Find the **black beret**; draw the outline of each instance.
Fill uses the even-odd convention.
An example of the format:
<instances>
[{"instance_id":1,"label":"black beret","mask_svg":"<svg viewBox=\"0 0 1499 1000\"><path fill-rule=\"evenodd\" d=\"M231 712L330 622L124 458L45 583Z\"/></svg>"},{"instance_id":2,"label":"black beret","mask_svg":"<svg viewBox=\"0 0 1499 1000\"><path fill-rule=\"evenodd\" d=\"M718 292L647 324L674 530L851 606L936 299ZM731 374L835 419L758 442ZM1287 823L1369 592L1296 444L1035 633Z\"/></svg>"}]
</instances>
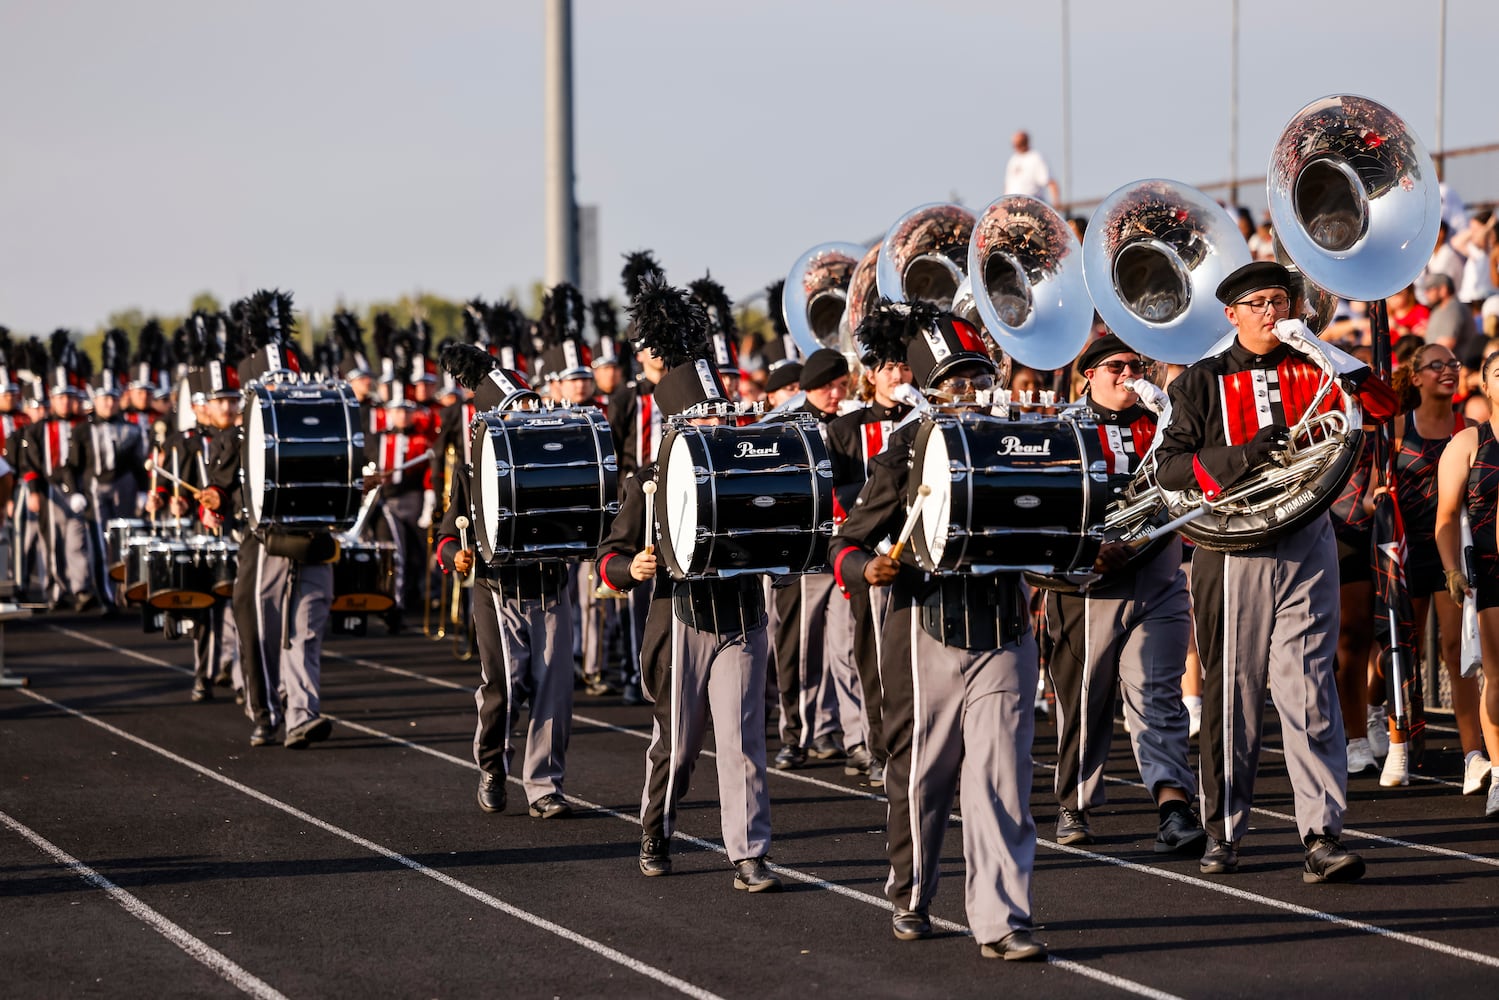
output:
<instances>
[{"instance_id":1,"label":"black beret","mask_svg":"<svg viewBox=\"0 0 1499 1000\"><path fill-rule=\"evenodd\" d=\"M765 384L765 389L767 393L779 390L800 382L804 366L794 361L784 361L772 366Z\"/></svg>"},{"instance_id":2,"label":"black beret","mask_svg":"<svg viewBox=\"0 0 1499 1000\"><path fill-rule=\"evenodd\" d=\"M1283 288L1289 293L1299 288L1289 270L1277 261L1255 261L1234 271L1219 284L1214 294L1225 305L1231 305L1250 293L1269 288Z\"/></svg>"},{"instance_id":3,"label":"black beret","mask_svg":"<svg viewBox=\"0 0 1499 1000\"><path fill-rule=\"evenodd\" d=\"M800 382L802 390L813 390L827 385L838 378L847 375L849 371L848 361L840 352L829 348L822 348L809 355L802 366Z\"/></svg>"},{"instance_id":4,"label":"black beret","mask_svg":"<svg viewBox=\"0 0 1499 1000\"><path fill-rule=\"evenodd\" d=\"M1076 367L1077 372L1086 372L1111 356L1123 353L1139 354L1113 333L1109 333L1104 336L1090 341L1077 358Z\"/></svg>"}]
</instances>

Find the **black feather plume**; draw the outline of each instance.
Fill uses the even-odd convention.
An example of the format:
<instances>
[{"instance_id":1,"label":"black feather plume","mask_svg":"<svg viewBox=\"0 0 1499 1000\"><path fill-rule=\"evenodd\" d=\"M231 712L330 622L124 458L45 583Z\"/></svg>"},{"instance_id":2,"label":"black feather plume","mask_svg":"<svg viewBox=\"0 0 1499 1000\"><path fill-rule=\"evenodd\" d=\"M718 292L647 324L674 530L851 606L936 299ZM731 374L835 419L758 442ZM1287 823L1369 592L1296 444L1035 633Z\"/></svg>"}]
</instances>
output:
<instances>
[{"instance_id":1,"label":"black feather plume","mask_svg":"<svg viewBox=\"0 0 1499 1000\"><path fill-rule=\"evenodd\" d=\"M732 341L737 332L737 325L732 310L732 304L723 287L708 274L692 282L689 287L693 296L706 310L710 326L710 333L721 333Z\"/></svg>"},{"instance_id":2,"label":"black feather plume","mask_svg":"<svg viewBox=\"0 0 1499 1000\"><path fill-rule=\"evenodd\" d=\"M590 304L590 312L595 332L600 340L616 338L619 334L619 319L613 303L610 299L597 299Z\"/></svg>"},{"instance_id":3,"label":"black feather plume","mask_svg":"<svg viewBox=\"0 0 1499 1000\"><path fill-rule=\"evenodd\" d=\"M659 274L646 276L629 310L635 333L635 350L648 349L669 368L700 358L711 359L708 316L700 303L689 292L668 285L664 275Z\"/></svg>"},{"instance_id":4,"label":"black feather plume","mask_svg":"<svg viewBox=\"0 0 1499 1000\"><path fill-rule=\"evenodd\" d=\"M11 352L11 347L10 330L2 325L0 325L0 366L9 367Z\"/></svg>"},{"instance_id":5,"label":"black feather plume","mask_svg":"<svg viewBox=\"0 0 1499 1000\"><path fill-rule=\"evenodd\" d=\"M348 355L367 355L364 343L364 331L357 316L346 310L340 310L334 313L332 321L332 338L336 343L336 349L340 357Z\"/></svg>"},{"instance_id":6,"label":"black feather plume","mask_svg":"<svg viewBox=\"0 0 1499 1000\"><path fill-rule=\"evenodd\" d=\"M414 356L425 357L430 354L432 331L431 325L425 320L419 317L413 319L409 332L410 346Z\"/></svg>"},{"instance_id":7,"label":"black feather plume","mask_svg":"<svg viewBox=\"0 0 1499 1000\"><path fill-rule=\"evenodd\" d=\"M127 372L130 352L129 338L123 329L113 328L105 333L101 349L101 369L116 374L123 374Z\"/></svg>"},{"instance_id":8,"label":"black feather plume","mask_svg":"<svg viewBox=\"0 0 1499 1000\"><path fill-rule=\"evenodd\" d=\"M47 348L38 337L33 336L17 346L18 360L17 368L29 371L37 378L45 378L49 360Z\"/></svg>"},{"instance_id":9,"label":"black feather plume","mask_svg":"<svg viewBox=\"0 0 1499 1000\"><path fill-rule=\"evenodd\" d=\"M540 328L543 343L548 347L557 346L565 340L581 340L586 320L586 303L581 291L569 283L563 282L553 287L544 299Z\"/></svg>"},{"instance_id":10,"label":"black feather plume","mask_svg":"<svg viewBox=\"0 0 1499 1000\"><path fill-rule=\"evenodd\" d=\"M465 388L471 391L475 390L483 377L497 366L497 360L485 350L471 344L450 343L441 350L440 362L445 370L452 374L455 380Z\"/></svg>"},{"instance_id":11,"label":"black feather plume","mask_svg":"<svg viewBox=\"0 0 1499 1000\"><path fill-rule=\"evenodd\" d=\"M663 270L654 258L650 250L639 250L626 255L626 262L620 274L627 298L632 301L642 292L645 280L649 276L654 276L664 281L665 275Z\"/></svg>"},{"instance_id":12,"label":"black feather plume","mask_svg":"<svg viewBox=\"0 0 1499 1000\"><path fill-rule=\"evenodd\" d=\"M480 297L466 302L462 316L465 343L487 346L491 341L491 334L488 327L489 308Z\"/></svg>"},{"instance_id":13,"label":"black feather plume","mask_svg":"<svg viewBox=\"0 0 1499 1000\"><path fill-rule=\"evenodd\" d=\"M372 361L377 365L384 359L390 357L392 347L396 334L396 329L393 317L387 312L376 313L373 322L373 343L377 358Z\"/></svg>"},{"instance_id":14,"label":"black feather plume","mask_svg":"<svg viewBox=\"0 0 1499 1000\"><path fill-rule=\"evenodd\" d=\"M909 303L893 303L883 297L866 316L855 333L855 338L859 344L861 360L868 366L875 366L889 361L906 362L907 347L913 337L935 324L943 311L934 304L919 300Z\"/></svg>"},{"instance_id":15,"label":"black feather plume","mask_svg":"<svg viewBox=\"0 0 1499 1000\"><path fill-rule=\"evenodd\" d=\"M790 335L784 316L783 300L785 283L784 279L779 279L766 287L767 303L767 313L773 329L776 335L783 338Z\"/></svg>"},{"instance_id":16,"label":"black feather plume","mask_svg":"<svg viewBox=\"0 0 1499 1000\"><path fill-rule=\"evenodd\" d=\"M291 293L278 290L259 290L243 301L244 309L240 318L241 340L247 355L270 346L287 346L295 331L295 319L293 314Z\"/></svg>"},{"instance_id":17,"label":"black feather plume","mask_svg":"<svg viewBox=\"0 0 1499 1000\"><path fill-rule=\"evenodd\" d=\"M147 321L143 326L138 337L136 351L129 359L131 365L145 364L156 366L166 346L166 337L160 322L154 318Z\"/></svg>"}]
</instances>

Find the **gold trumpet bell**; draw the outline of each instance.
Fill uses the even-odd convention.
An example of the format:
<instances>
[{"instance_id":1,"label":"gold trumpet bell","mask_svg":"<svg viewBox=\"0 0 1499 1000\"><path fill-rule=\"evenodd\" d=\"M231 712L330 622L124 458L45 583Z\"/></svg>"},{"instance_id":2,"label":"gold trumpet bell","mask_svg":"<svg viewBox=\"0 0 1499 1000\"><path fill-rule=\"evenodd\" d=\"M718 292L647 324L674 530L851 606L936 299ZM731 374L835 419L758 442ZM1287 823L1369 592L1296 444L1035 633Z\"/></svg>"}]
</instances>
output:
<instances>
[{"instance_id":1,"label":"gold trumpet bell","mask_svg":"<svg viewBox=\"0 0 1499 1000\"><path fill-rule=\"evenodd\" d=\"M1271 154L1267 177L1268 206L1275 233L1286 254L1313 283L1347 300L1379 301L1412 283L1428 262L1437 237L1441 202L1433 163L1424 146L1398 115L1378 102L1356 95L1322 97L1301 109L1288 123Z\"/></svg>"}]
</instances>

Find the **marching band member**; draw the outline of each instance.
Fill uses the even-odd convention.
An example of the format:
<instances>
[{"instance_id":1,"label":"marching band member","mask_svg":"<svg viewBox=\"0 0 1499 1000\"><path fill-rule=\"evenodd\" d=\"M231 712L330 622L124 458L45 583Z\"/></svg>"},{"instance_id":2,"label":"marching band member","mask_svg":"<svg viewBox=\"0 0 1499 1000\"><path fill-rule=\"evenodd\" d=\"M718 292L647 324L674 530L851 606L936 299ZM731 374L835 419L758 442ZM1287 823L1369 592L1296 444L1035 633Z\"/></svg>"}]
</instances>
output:
<instances>
[{"instance_id":1,"label":"marching band member","mask_svg":"<svg viewBox=\"0 0 1499 1000\"><path fill-rule=\"evenodd\" d=\"M573 608L567 597L568 566L558 561L491 566L475 560L472 528L460 532L456 519L471 512L471 465L459 464L454 469L451 500L437 535L437 559L444 573L476 573L472 609L481 667L481 683L474 693L479 715L472 748L481 774L476 798L482 811L503 812L507 804L506 782L515 752L510 739L522 702L530 701L530 714L521 775L531 817L549 819L570 816L573 810L563 793L566 753L571 731L572 699L571 649ZM499 367L489 354L474 345L450 344L444 351L441 364L474 394L474 405L479 412L532 405L539 399L518 375Z\"/></svg>"},{"instance_id":2,"label":"marching band member","mask_svg":"<svg viewBox=\"0 0 1499 1000\"><path fill-rule=\"evenodd\" d=\"M381 491L375 528L376 539L395 544L395 606L384 615L389 634L399 634L404 627L405 615L422 607L423 596L422 577L428 568L425 559L424 522L429 523L437 501L432 485L431 460L414 468L403 468L407 462L430 450L432 441L423 414L425 408L412 399L411 385L421 363L413 338L405 332L393 335L388 344L392 356L381 358L382 372L380 382L385 399L375 431L366 430L365 446L366 462L375 464Z\"/></svg>"},{"instance_id":3,"label":"marching band member","mask_svg":"<svg viewBox=\"0 0 1499 1000\"><path fill-rule=\"evenodd\" d=\"M1196 783L1188 761L1188 713L1182 697L1181 679L1189 640L1190 605L1178 536L1172 533L1132 560L1129 546L1110 542L1101 549L1094 569L1103 576L1083 593L1046 592L1046 623L1055 643L1047 666L1056 695L1058 762L1053 786L1059 806L1056 840L1064 845L1093 842L1087 813L1107 801L1104 774L1112 742L1116 689L1122 689L1129 735L1140 775L1159 810L1159 825L1155 848L1158 853L1201 851L1206 834L1187 803ZM1128 380L1145 378L1145 362L1113 333L1089 342L1074 365L1087 378L1086 403L1096 422L1115 483L1128 482L1146 454L1157 430L1155 416L1143 406Z\"/></svg>"},{"instance_id":4,"label":"marching band member","mask_svg":"<svg viewBox=\"0 0 1499 1000\"><path fill-rule=\"evenodd\" d=\"M910 550L900 552L900 562L876 553L876 545L897 537L920 484L910 474L918 423L912 421L893 433L834 540L832 562L838 586L846 593L875 586L892 586L892 607L885 621L880 652L889 819L887 840L891 867L884 889L895 909L891 928L899 941L930 937L929 907L937 891L943 840L960 776L967 917L984 956L1015 961L1043 959L1047 948L1032 937L1031 879L1037 833L1030 809L1034 723L1031 701L1039 670L1024 589L1017 574L931 576L917 568ZM976 331L963 319L920 302L876 307L883 323L902 322L913 382L938 401L968 406L993 388L996 369Z\"/></svg>"},{"instance_id":5,"label":"marching band member","mask_svg":"<svg viewBox=\"0 0 1499 1000\"><path fill-rule=\"evenodd\" d=\"M1328 516L1246 552L1226 553L1199 547L1194 554L1191 585L1199 650L1205 671L1200 776L1203 821L1210 837L1199 867L1207 875L1236 872L1239 845L1248 832L1267 685L1279 712L1300 837L1305 845L1305 882L1348 881L1362 877L1366 863L1339 841L1347 799L1347 750L1335 679L1338 608L1337 548ZM1243 480L1283 449L1312 397L1294 387L1321 382L1322 371L1276 338L1275 325L1291 316L1297 286L1287 269L1274 262L1257 260L1224 278L1215 291L1238 337L1226 351L1192 365L1170 385L1173 417L1159 447L1158 482L1168 490L1199 489L1208 500ZM1370 417L1394 408L1382 405L1377 390L1390 391L1366 372L1359 394Z\"/></svg>"},{"instance_id":6,"label":"marching band member","mask_svg":"<svg viewBox=\"0 0 1499 1000\"><path fill-rule=\"evenodd\" d=\"M320 660L322 643L329 622L332 591L332 561L338 549L327 529L291 532L263 523L251 531L241 520L245 504L241 465L244 432L238 425L215 434L210 446L208 484L199 495L204 525L211 529L243 527L233 599L245 680L246 714L254 724L249 743L256 748L281 740L287 749L303 749L330 736L333 723L320 714ZM233 314L246 351L237 371L241 386L257 380L268 384L296 378L304 364L290 341L294 326L290 293L262 291L237 304Z\"/></svg>"},{"instance_id":7,"label":"marching band member","mask_svg":"<svg viewBox=\"0 0 1499 1000\"><path fill-rule=\"evenodd\" d=\"M778 891L782 884L766 863L771 833L768 789L766 783L764 692L768 650L762 585L756 574L675 582L654 554L654 525L646 517L645 483L656 481L657 465L651 460L621 482L621 509L597 555L599 575L611 589L624 592L655 582L640 658L644 683L653 701L653 730L647 753L641 816L640 871L650 877L670 874L669 842L675 828L678 803L687 792L711 712L715 732L722 832L726 851L735 871L734 888L753 892ZM640 353L651 353L667 369L653 391L662 413L715 423L720 417L706 415L713 404L727 403L728 397L708 357L707 320L701 306L658 276L651 276L630 306Z\"/></svg>"}]
</instances>

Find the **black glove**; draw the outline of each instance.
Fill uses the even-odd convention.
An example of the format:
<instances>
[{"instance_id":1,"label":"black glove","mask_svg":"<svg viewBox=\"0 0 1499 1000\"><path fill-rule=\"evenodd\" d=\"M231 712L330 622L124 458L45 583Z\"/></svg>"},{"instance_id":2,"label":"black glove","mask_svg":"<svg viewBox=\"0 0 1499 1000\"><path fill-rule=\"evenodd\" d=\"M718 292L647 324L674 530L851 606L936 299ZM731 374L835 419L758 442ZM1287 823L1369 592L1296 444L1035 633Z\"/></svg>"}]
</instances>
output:
<instances>
[{"instance_id":1,"label":"black glove","mask_svg":"<svg viewBox=\"0 0 1499 1000\"><path fill-rule=\"evenodd\" d=\"M1254 437L1244 446L1246 459L1251 467L1256 466L1268 460L1273 452L1283 450L1289 442L1290 434L1288 428L1280 425L1270 425L1260 429Z\"/></svg>"}]
</instances>

